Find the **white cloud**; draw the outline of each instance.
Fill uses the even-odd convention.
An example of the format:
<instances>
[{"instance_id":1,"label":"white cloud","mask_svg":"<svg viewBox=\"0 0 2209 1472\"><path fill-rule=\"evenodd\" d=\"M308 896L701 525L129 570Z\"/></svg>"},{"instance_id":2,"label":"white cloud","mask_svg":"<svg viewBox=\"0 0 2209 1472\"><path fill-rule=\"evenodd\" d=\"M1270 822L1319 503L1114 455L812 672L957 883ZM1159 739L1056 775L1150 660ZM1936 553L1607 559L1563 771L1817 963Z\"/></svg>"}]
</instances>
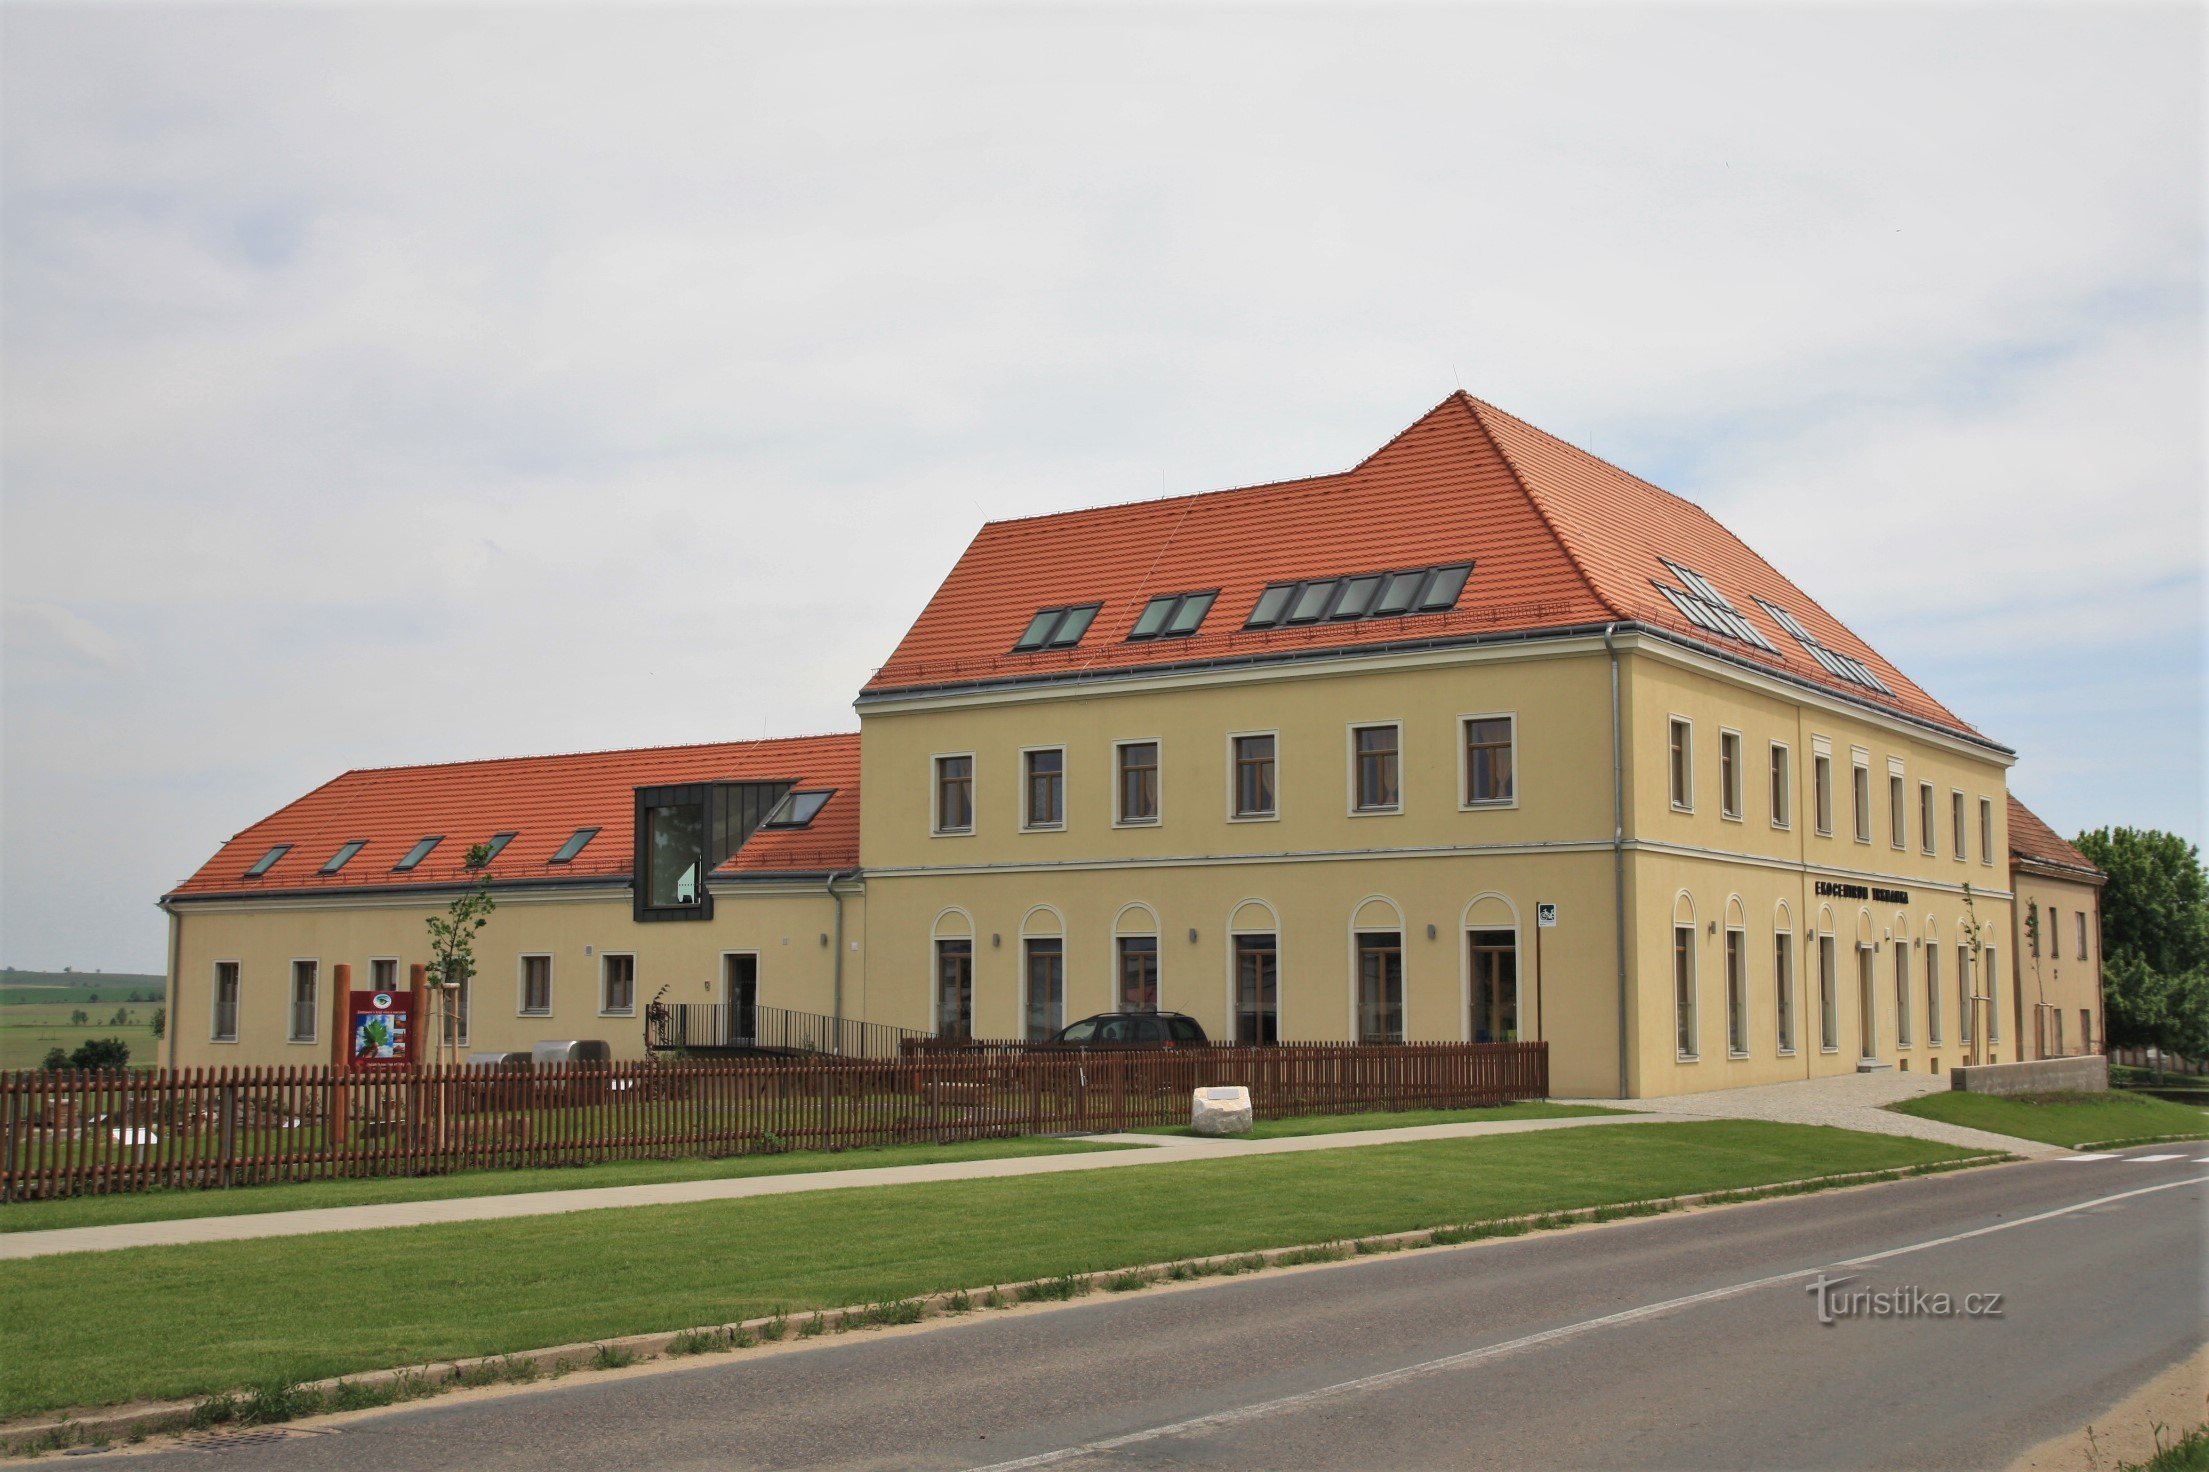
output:
<instances>
[{"instance_id":1,"label":"white cloud","mask_svg":"<svg viewBox=\"0 0 2209 1472\"><path fill-rule=\"evenodd\" d=\"M6 578L6 916L12 962L152 964L161 941L149 900L225 835L347 764L848 727L848 703L981 519L1344 467L1461 382L1708 504L1942 694L1942 647L1965 639L2023 680L2121 646L2144 623L2198 643L2201 551L2201 15L2184 9L1684 8L852 10L848 8L12 9L0 87ZM2006 729L1989 729L2105 766L2114 737L2083 729ZM2127 812L2154 813L2169 783L2108 793ZM1962 548L1936 532L1969 517L1981 530Z\"/></svg>"}]
</instances>

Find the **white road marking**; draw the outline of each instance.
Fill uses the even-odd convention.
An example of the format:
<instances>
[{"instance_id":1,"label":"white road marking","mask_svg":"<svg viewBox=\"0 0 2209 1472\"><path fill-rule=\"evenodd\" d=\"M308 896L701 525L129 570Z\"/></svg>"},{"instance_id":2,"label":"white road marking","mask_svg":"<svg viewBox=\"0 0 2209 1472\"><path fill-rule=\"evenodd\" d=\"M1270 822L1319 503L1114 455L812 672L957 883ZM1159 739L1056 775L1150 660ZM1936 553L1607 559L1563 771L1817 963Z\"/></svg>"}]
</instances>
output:
<instances>
[{"instance_id":1,"label":"white road marking","mask_svg":"<svg viewBox=\"0 0 2209 1472\"><path fill-rule=\"evenodd\" d=\"M1679 1309L1742 1295L1763 1288L1803 1280L1826 1270L1820 1267L1795 1270L1584 1320L1499 1343L1281 1397L977 1468L973 1472L1010 1472L1054 1464L1174 1436L1209 1430L1299 1409L1328 1400L1419 1379L1521 1350L1580 1336L1595 1330L1633 1323ZM2209 1175L2131 1190L1976 1229L1848 1260L1836 1266L1859 1266L2044 1221L2118 1201L2175 1188L2209 1184Z\"/></svg>"},{"instance_id":2,"label":"white road marking","mask_svg":"<svg viewBox=\"0 0 2209 1472\"><path fill-rule=\"evenodd\" d=\"M2058 1157L2065 1159L2084 1161L2097 1161L2117 1158L2113 1153L2079 1152L2067 1157Z\"/></svg>"},{"instance_id":3,"label":"white road marking","mask_svg":"<svg viewBox=\"0 0 2209 1472\"><path fill-rule=\"evenodd\" d=\"M2135 1162L2145 1163L2162 1162L2183 1159L2182 1155L2174 1153L2153 1154L2124 1157Z\"/></svg>"}]
</instances>

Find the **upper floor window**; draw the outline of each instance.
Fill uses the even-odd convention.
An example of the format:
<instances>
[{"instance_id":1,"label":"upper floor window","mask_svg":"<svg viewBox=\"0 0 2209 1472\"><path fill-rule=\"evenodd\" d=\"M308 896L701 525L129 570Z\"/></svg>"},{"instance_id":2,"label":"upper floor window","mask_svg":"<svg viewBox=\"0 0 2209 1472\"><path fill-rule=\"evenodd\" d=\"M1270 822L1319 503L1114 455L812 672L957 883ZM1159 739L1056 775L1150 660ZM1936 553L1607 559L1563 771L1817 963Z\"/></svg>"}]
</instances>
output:
<instances>
[{"instance_id":1,"label":"upper floor window","mask_svg":"<svg viewBox=\"0 0 2209 1472\"><path fill-rule=\"evenodd\" d=\"M1679 810L1691 810L1693 805L1692 768L1692 726L1687 720L1675 717L1669 722L1669 794L1672 807Z\"/></svg>"},{"instance_id":2,"label":"upper floor window","mask_svg":"<svg viewBox=\"0 0 2209 1472\"><path fill-rule=\"evenodd\" d=\"M964 754L935 758L935 801L934 832L946 834L972 832L974 827L973 776L974 757Z\"/></svg>"},{"instance_id":3,"label":"upper floor window","mask_svg":"<svg viewBox=\"0 0 2209 1472\"><path fill-rule=\"evenodd\" d=\"M1032 830L1064 827L1064 789L1065 755L1062 748L1047 748L1023 752L1024 786L1024 826Z\"/></svg>"},{"instance_id":4,"label":"upper floor window","mask_svg":"<svg viewBox=\"0 0 2209 1472\"><path fill-rule=\"evenodd\" d=\"M240 963L236 961L219 961L215 963L212 1002L211 1041L237 1042L240 992Z\"/></svg>"},{"instance_id":5,"label":"upper floor window","mask_svg":"<svg viewBox=\"0 0 2209 1472\"><path fill-rule=\"evenodd\" d=\"M1400 729L1394 724L1353 727L1353 770L1354 808L1360 812L1391 812L1399 809L1401 798L1399 781Z\"/></svg>"},{"instance_id":6,"label":"upper floor window","mask_svg":"<svg viewBox=\"0 0 2209 1472\"><path fill-rule=\"evenodd\" d=\"M1921 782L1919 789L1919 820L1921 828L1921 850L1928 855L1935 853L1937 846L1937 811L1935 786L1929 782Z\"/></svg>"},{"instance_id":7,"label":"upper floor window","mask_svg":"<svg viewBox=\"0 0 2209 1472\"><path fill-rule=\"evenodd\" d=\"M1954 840L1954 857L1960 861L1967 859L1968 840L1965 815L1965 795L1959 790L1952 790L1951 805L1951 818Z\"/></svg>"},{"instance_id":8,"label":"upper floor window","mask_svg":"<svg viewBox=\"0 0 2209 1472\"><path fill-rule=\"evenodd\" d=\"M1814 755L1813 776L1814 817L1816 832L1823 836L1832 836L1833 827L1832 761L1829 754L1817 751Z\"/></svg>"},{"instance_id":9,"label":"upper floor window","mask_svg":"<svg viewBox=\"0 0 2209 1472\"><path fill-rule=\"evenodd\" d=\"M1118 821L1125 824L1147 824L1159 821L1159 744L1153 741L1121 742L1116 748Z\"/></svg>"},{"instance_id":10,"label":"upper floor window","mask_svg":"<svg viewBox=\"0 0 2209 1472\"><path fill-rule=\"evenodd\" d=\"M1992 865L1995 848L1993 805L1990 799L1982 797L1979 801L1979 827L1980 861L1984 864Z\"/></svg>"},{"instance_id":11,"label":"upper floor window","mask_svg":"<svg viewBox=\"0 0 2209 1472\"><path fill-rule=\"evenodd\" d=\"M824 790L794 790L785 795L762 823L764 828L804 828L810 824L834 793L834 789Z\"/></svg>"},{"instance_id":12,"label":"upper floor window","mask_svg":"<svg viewBox=\"0 0 2209 1472\"><path fill-rule=\"evenodd\" d=\"M1858 842L1870 842L1872 837L1871 773L1867 764L1862 759L1852 763L1852 784L1854 835Z\"/></svg>"},{"instance_id":13,"label":"upper floor window","mask_svg":"<svg viewBox=\"0 0 2209 1472\"><path fill-rule=\"evenodd\" d=\"M646 905L655 908L699 905L704 877L705 809L700 801L649 806L645 813L645 841Z\"/></svg>"},{"instance_id":14,"label":"upper floor window","mask_svg":"<svg viewBox=\"0 0 2209 1472\"><path fill-rule=\"evenodd\" d=\"M2080 911L2075 914L2076 930L2076 958L2081 961L2089 960L2088 917L2086 911Z\"/></svg>"},{"instance_id":15,"label":"upper floor window","mask_svg":"<svg viewBox=\"0 0 2209 1472\"><path fill-rule=\"evenodd\" d=\"M1127 636L1130 641L1188 637L1198 630L1217 596L1217 590L1164 596L1151 599Z\"/></svg>"},{"instance_id":16,"label":"upper floor window","mask_svg":"<svg viewBox=\"0 0 2209 1472\"><path fill-rule=\"evenodd\" d=\"M1272 584L1262 592L1246 622L1246 628L1264 628L1440 612L1454 608L1474 566L1470 562L1439 567Z\"/></svg>"},{"instance_id":17,"label":"upper floor window","mask_svg":"<svg viewBox=\"0 0 2209 1472\"><path fill-rule=\"evenodd\" d=\"M1791 806L1792 788L1790 750L1786 745L1775 742L1770 747L1770 802L1772 827L1785 829L1791 826Z\"/></svg>"},{"instance_id":18,"label":"upper floor window","mask_svg":"<svg viewBox=\"0 0 2209 1472\"><path fill-rule=\"evenodd\" d=\"M1014 646L1014 652L1067 648L1077 645L1101 608L1101 604L1088 604L1048 608L1038 611Z\"/></svg>"},{"instance_id":19,"label":"upper floor window","mask_svg":"<svg viewBox=\"0 0 2209 1472\"><path fill-rule=\"evenodd\" d=\"M1732 731L1722 731L1720 743L1721 807L1722 817L1738 820L1742 817L1743 803L1741 764L1741 735Z\"/></svg>"},{"instance_id":20,"label":"upper floor window","mask_svg":"<svg viewBox=\"0 0 2209 1472\"><path fill-rule=\"evenodd\" d=\"M1890 773L1890 802L1891 846L1899 850L1906 846L1908 816L1905 778L1899 773Z\"/></svg>"},{"instance_id":21,"label":"upper floor window","mask_svg":"<svg viewBox=\"0 0 2209 1472\"><path fill-rule=\"evenodd\" d=\"M1465 801L1467 806L1508 805L1515 801L1515 718L1510 715L1468 717L1464 722L1465 756Z\"/></svg>"},{"instance_id":22,"label":"upper floor window","mask_svg":"<svg viewBox=\"0 0 2209 1472\"><path fill-rule=\"evenodd\" d=\"M318 983L319 963L315 960L295 960L292 964L292 981L289 1012L289 1041L313 1043L317 1039L319 1014L318 999Z\"/></svg>"},{"instance_id":23,"label":"upper floor window","mask_svg":"<svg viewBox=\"0 0 2209 1472\"><path fill-rule=\"evenodd\" d=\"M602 980L601 1013L615 1015L626 1015L634 1012L635 996L635 958L633 954L610 953L602 956Z\"/></svg>"},{"instance_id":24,"label":"upper floor window","mask_svg":"<svg viewBox=\"0 0 2209 1472\"><path fill-rule=\"evenodd\" d=\"M1233 815L1238 818L1272 817L1277 815L1276 782L1276 736L1270 733L1237 736L1233 738Z\"/></svg>"},{"instance_id":25,"label":"upper floor window","mask_svg":"<svg viewBox=\"0 0 2209 1472\"><path fill-rule=\"evenodd\" d=\"M552 957L539 954L521 956L519 1011L522 1015L549 1015L552 1010Z\"/></svg>"}]
</instances>

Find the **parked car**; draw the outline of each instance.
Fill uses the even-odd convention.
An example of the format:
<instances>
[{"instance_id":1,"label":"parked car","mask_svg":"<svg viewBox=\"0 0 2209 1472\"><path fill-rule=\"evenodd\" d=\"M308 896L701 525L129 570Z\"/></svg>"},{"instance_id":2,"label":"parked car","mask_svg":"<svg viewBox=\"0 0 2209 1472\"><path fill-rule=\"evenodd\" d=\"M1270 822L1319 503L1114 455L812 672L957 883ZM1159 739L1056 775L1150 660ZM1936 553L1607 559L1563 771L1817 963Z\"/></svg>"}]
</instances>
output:
<instances>
[{"instance_id":1,"label":"parked car","mask_svg":"<svg viewBox=\"0 0 2209 1472\"><path fill-rule=\"evenodd\" d=\"M1051 1038L1051 1045L1111 1049L1202 1047L1209 1041L1201 1025L1189 1015L1168 1012L1117 1012L1094 1015L1069 1024Z\"/></svg>"}]
</instances>

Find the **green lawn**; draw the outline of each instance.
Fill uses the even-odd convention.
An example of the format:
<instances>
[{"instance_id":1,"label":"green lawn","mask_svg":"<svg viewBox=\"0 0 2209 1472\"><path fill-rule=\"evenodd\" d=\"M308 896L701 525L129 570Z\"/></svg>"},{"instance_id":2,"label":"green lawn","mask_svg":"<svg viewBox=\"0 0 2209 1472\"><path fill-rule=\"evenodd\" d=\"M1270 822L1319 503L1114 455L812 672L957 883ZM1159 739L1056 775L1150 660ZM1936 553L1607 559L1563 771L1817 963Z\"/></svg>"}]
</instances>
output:
<instances>
[{"instance_id":1,"label":"green lawn","mask_svg":"<svg viewBox=\"0 0 2209 1472\"><path fill-rule=\"evenodd\" d=\"M341 1180L203 1190L167 1190L0 1204L0 1233L345 1206L842 1170L982 1159L1144 1148L1139 1146L1032 1137L931 1144L702 1159L628 1161L576 1167L477 1171L434 1176Z\"/></svg>"},{"instance_id":2,"label":"green lawn","mask_svg":"<svg viewBox=\"0 0 2209 1472\"><path fill-rule=\"evenodd\" d=\"M1928 1141L1739 1120L1653 1123L999 1179L938 1183L353 1233L74 1255L0 1263L0 1415L168 1397L733 1320L773 1312L902 1299L922 1293L1709 1190L1750 1187L1809 1176L1937 1163L1967 1154Z\"/></svg>"},{"instance_id":3,"label":"green lawn","mask_svg":"<svg viewBox=\"0 0 2209 1472\"><path fill-rule=\"evenodd\" d=\"M1629 1112L1590 1106L1561 1105L1540 1101L1476 1108L1418 1110L1307 1116L1255 1121L1249 1138L1268 1139L1451 1123L1501 1122L1625 1114ZM1137 1133L1188 1136L1195 1134L1189 1126L1148 1126Z\"/></svg>"},{"instance_id":4,"label":"green lawn","mask_svg":"<svg viewBox=\"0 0 2209 1472\"><path fill-rule=\"evenodd\" d=\"M1890 1106L1898 1112L2061 1146L2140 1140L2173 1136L2209 1137L2209 1110L2116 1091L2105 1093L2059 1093L2013 1096L1950 1092L1929 1094Z\"/></svg>"},{"instance_id":5,"label":"green lawn","mask_svg":"<svg viewBox=\"0 0 2209 1472\"><path fill-rule=\"evenodd\" d=\"M57 1046L70 1053L88 1039L118 1037L129 1045L131 1066L157 1065L163 1057L162 1044L152 1036L151 1015L159 1004L39 1003L0 1006L0 1071L40 1067L50 1049ZM120 1005L133 1019L126 1025L115 1025L111 1020ZM79 1011L87 1014L87 1023L72 1023L70 1018Z\"/></svg>"}]
</instances>

